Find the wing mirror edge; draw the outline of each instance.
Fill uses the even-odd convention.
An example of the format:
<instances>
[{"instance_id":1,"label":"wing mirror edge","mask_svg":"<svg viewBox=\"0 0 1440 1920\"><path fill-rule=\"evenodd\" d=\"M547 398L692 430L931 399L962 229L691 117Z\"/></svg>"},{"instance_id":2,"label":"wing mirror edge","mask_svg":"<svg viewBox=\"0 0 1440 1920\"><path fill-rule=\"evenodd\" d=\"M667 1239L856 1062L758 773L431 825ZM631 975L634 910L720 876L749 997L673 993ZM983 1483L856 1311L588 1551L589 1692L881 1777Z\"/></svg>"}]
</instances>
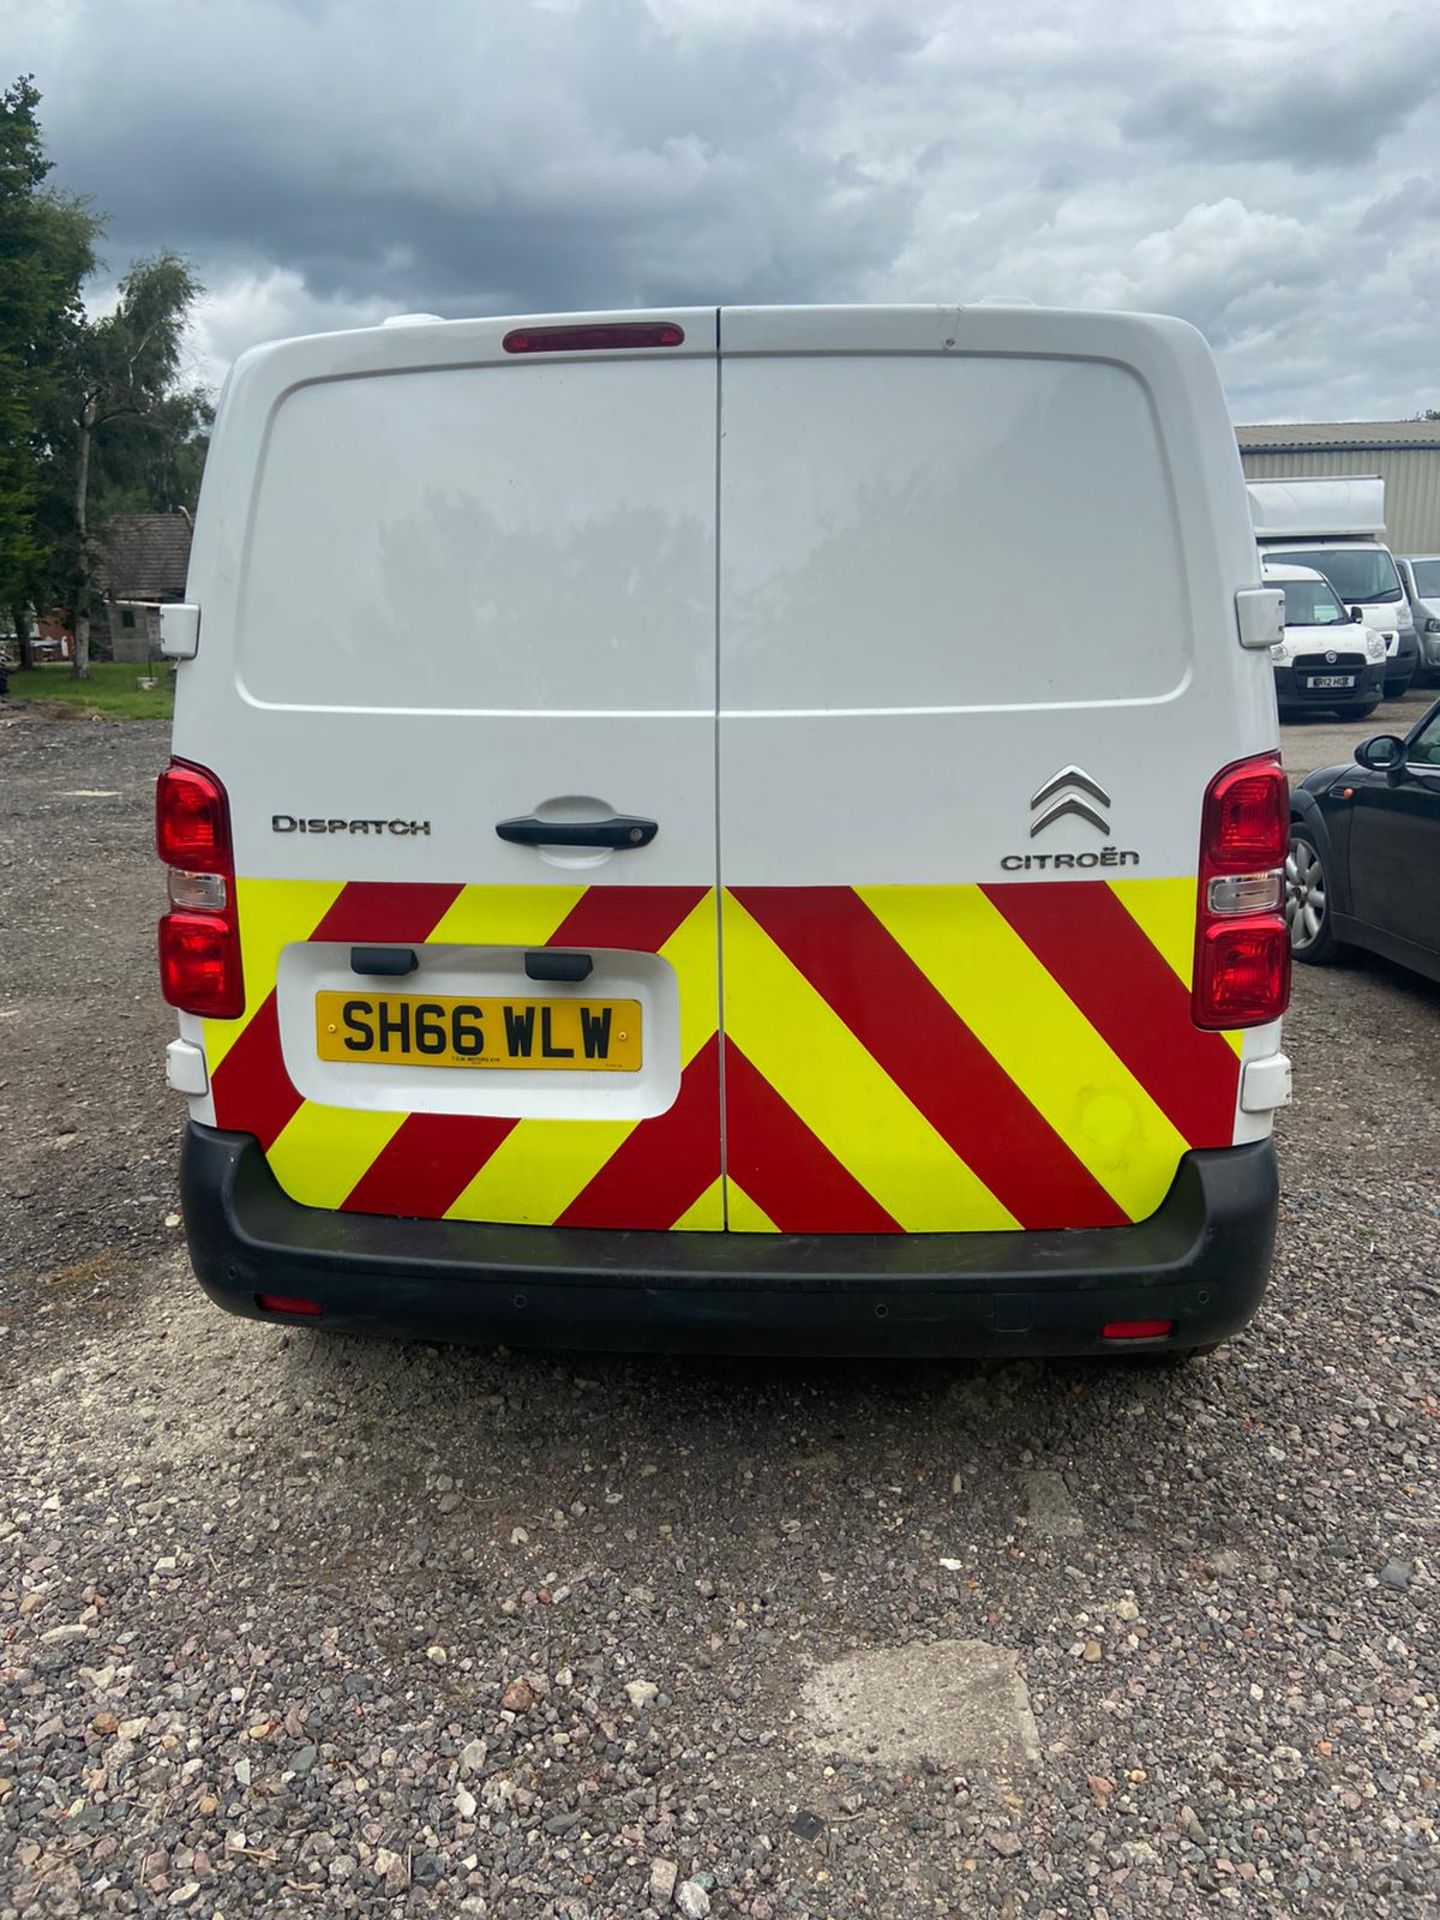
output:
<instances>
[{"instance_id":1,"label":"wing mirror edge","mask_svg":"<svg viewBox=\"0 0 1440 1920\"><path fill-rule=\"evenodd\" d=\"M1381 733L1362 742L1353 750L1357 763L1369 770L1394 775L1402 771L1405 765L1405 743L1399 736Z\"/></svg>"}]
</instances>

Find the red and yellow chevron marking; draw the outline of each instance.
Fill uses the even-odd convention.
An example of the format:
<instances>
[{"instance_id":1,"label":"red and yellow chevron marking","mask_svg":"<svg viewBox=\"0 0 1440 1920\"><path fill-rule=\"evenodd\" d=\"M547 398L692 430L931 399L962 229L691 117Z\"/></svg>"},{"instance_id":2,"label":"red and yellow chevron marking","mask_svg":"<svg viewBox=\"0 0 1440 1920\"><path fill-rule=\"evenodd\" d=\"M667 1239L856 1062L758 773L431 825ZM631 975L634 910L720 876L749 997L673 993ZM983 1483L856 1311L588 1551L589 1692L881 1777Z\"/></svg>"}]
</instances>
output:
<instances>
[{"instance_id":1,"label":"red and yellow chevron marking","mask_svg":"<svg viewBox=\"0 0 1440 1920\"><path fill-rule=\"evenodd\" d=\"M1189 1020L1196 884L1183 879L942 887L739 888L722 894L723 1036L717 978L716 894L709 888L471 887L241 880L238 901L249 1004L239 1022L206 1022L217 1125L258 1135L282 1189L305 1205L378 1214L614 1228L869 1233L1124 1225L1155 1211L1186 1147L1228 1145L1233 1137L1241 1036L1199 1032ZM666 1113L640 1122L381 1113L302 1101L282 1063L274 984L281 949L302 940L607 948L658 953L677 973L681 1012L681 1091Z\"/></svg>"},{"instance_id":2,"label":"red and yellow chevron marking","mask_svg":"<svg viewBox=\"0 0 1440 1920\"><path fill-rule=\"evenodd\" d=\"M528 1224L720 1229L723 1225L720 1155L718 1000L714 893L704 888L475 887L357 883L318 890L312 882L239 881L237 899L248 1000L241 1021L205 1023L217 1125L257 1134L282 1190L304 1204L327 1209ZM373 1112L302 1100L283 1067L274 984L281 949L295 940L416 944L600 947L659 953L676 972L680 998L682 1071L679 1097L668 1111L649 1120L555 1120Z\"/></svg>"},{"instance_id":3,"label":"red and yellow chevron marking","mask_svg":"<svg viewBox=\"0 0 1440 1920\"><path fill-rule=\"evenodd\" d=\"M733 1225L737 1186L780 1231L907 1231L911 1232L1117 1225L1149 1216L1161 1202L1186 1147L1231 1142L1239 1074L1238 1037L1202 1033L1190 1023L1189 980L1194 929L1194 880L997 886L743 889L725 894L722 910L727 1056L727 1172ZM730 1059L738 1052L758 1083L779 1096L779 1107L732 1099Z\"/></svg>"}]
</instances>

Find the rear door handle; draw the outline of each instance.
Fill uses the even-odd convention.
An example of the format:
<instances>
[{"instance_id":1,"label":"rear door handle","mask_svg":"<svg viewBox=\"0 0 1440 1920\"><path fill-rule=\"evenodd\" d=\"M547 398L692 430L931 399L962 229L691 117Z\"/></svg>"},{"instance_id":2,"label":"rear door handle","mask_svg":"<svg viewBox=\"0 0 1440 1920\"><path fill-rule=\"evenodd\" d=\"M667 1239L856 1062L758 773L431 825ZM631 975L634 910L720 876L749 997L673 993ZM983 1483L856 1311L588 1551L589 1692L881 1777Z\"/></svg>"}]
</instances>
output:
<instances>
[{"instance_id":1,"label":"rear door handle","mask_svg":"<svg viewBox=\"0 0 1440 1920\"><path fill-rule=\"evenodd\" d=\"M544 821L528 815L496 823L495 831L502 840L519 845L599 848L626 850L647 846L658 834L658 822L625 815L594 822Z\"/></svg>"}]
</instances>

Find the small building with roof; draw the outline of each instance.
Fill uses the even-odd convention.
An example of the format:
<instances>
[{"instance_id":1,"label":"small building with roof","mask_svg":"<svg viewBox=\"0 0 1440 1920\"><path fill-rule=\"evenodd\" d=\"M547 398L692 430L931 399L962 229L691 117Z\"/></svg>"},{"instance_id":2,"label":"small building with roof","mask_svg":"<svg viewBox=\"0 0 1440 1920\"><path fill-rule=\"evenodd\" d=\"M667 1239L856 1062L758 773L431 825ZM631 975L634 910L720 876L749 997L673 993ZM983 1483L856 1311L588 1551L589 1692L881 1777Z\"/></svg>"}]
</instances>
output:
<instances>
[{"instance_id":1,"label":"small building with roof","mask_svg":"<svg viewBox=\"0 0 1440 1920\"><path fill-rule=\"evenodd\" d=\"M160 658L159 610L162 605L184 600L192 529L191 516L181 507L167 513L116 515L105 525L96 580L106 606L111 654L116 661L143 663Z\"/></svg>"}]
</instances>

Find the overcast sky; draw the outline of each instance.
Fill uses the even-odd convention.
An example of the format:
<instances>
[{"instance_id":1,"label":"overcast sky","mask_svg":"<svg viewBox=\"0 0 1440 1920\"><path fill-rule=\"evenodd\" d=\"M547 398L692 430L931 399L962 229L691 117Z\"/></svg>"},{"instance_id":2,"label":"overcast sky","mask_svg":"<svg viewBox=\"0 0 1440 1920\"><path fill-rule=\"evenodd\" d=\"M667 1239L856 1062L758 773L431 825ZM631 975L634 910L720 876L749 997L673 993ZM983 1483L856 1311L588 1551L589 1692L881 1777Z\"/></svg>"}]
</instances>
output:
<instances>
[{"instance_id":1,"label":"overcast sky","mask_svg":"<svg viewBox=\"0 0 1440 1920\"><path fill-rule=\"evenodd\" d=\"M1440 6L1383 11L1355 0L1001 0L397 0L0 0L0 48L10 73L34 69L59 182L90 194L110 216L109 267L166 245L191 255L208 290L194 338L195 369L212 380L251 342L422 309L449 316L691 302L972 300L987 295L1181 313L1216 346L1236 419L1399 417L1440 403Z\"/></svg>"}]
</instances>

